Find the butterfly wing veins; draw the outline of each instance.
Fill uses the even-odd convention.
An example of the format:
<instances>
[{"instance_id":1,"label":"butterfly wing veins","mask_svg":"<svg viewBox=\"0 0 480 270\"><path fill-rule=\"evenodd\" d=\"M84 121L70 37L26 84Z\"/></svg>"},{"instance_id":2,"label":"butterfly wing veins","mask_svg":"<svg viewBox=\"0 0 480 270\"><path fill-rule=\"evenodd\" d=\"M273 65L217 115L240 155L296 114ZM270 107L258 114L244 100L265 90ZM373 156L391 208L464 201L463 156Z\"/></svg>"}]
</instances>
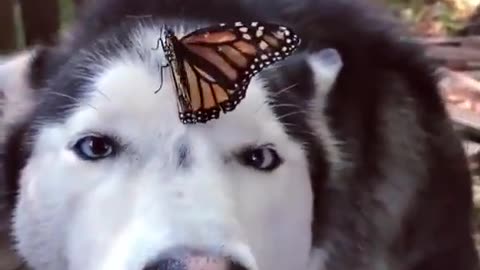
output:
<instances>
[{"instance_id":1,"label":"butterfly wing veins","mask_svg":"<svg viewBox=\"0 0 480 270\"><path fill-rule=\"evenodd\" d=\"M300 45L300 39L292 30L284 26L266 23L254 22L247 24L240 22L230 24L223 24L199 29L188 34L179 39L174 35L173 31L166 31L166 44L160 41L169 65L173 73L179 100L179 116L183 123L207 122L214 118L218 118L220 109L225 113L234 110L245 96L247 88L253 76L265 68L289 56ZM176 81L177 76L180 81L179 85Z\"/></svg>"}]
</instances>

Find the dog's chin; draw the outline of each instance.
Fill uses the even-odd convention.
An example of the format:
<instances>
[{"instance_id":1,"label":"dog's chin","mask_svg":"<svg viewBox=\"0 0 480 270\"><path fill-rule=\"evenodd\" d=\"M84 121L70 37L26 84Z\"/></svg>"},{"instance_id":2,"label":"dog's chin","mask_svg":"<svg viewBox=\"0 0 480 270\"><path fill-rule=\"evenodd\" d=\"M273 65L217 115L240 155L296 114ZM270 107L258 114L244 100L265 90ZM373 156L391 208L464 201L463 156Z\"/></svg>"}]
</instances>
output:
<instances>
[{"instance_id":1,"label":"dog's chin","mask_svg":"<svg viewBox=\"0 0 480 270\"><path fill-rule=\"evenodd\" d=\"M174 259L165 259L157 261L147 266L142 270L249 270L237 262L236 262L226 258L213 257L199 256L189 256L184 258Z\"/></svg>"}]
</instances>

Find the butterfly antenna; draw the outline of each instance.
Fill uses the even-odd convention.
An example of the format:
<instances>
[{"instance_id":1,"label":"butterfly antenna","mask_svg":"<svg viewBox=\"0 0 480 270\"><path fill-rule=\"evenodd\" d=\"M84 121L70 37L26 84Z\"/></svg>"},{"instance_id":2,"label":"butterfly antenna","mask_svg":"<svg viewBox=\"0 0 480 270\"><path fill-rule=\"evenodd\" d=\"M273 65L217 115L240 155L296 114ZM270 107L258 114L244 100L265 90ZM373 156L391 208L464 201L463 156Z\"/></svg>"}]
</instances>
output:
<instances>
[{"instance_id":1,"label":"butterfly antenna","mask_svg":"<svg viewBox=\"0 0 480 270\"><path fill-rule=\"evenodd\" d=\"M163 72L165 68L169 67L169 65L167 64L160 66L160 86L154 93L156 94L162 89L163 85L163 81L164 77L163 76Z\"/></svg>"}]
</instances>

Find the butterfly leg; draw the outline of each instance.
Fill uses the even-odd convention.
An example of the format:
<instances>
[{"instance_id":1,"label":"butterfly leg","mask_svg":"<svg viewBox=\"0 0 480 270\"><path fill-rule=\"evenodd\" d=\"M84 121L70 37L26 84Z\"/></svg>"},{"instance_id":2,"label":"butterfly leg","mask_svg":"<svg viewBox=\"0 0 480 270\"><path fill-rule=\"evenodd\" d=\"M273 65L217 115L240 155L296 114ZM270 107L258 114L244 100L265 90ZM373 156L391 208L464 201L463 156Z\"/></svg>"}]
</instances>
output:
<instances>
[{"instance_id":1,"label":"butterfly leg","mask_svg":"<svg viewBox=\"0 0 480 270\"><path fill-rule=\"evenodd\" d=\"M154 50L158 50L160 45L161 39L160 37L157 41L157 43L156 47L150 49Z\"/></svg>"},{"instance_id":2,"label":"butterfly leg","mask_svg":"<svg viewBox=\"0 0 480 270\"><path fill-rule=\"evenodd\" d=\"M161 37L157 40L157 44L156 47L150 49L154 50L158 50L160 47L161 44L162 48L164 47L162 38Z\"/></svg>"},{"instance_id":3,"label":"butterfly leg","mask_svg":"<svg viewBox=\"0 0 480 270\"><path fill-rule=\"evenodd\" d=\"M169 65L167 64L160 66L160 86L155 92L155 94L159 92L163 86L163 81L164 77L163 76L163 72L165 68L169 67Z\"/></svg>"}]
</instances>

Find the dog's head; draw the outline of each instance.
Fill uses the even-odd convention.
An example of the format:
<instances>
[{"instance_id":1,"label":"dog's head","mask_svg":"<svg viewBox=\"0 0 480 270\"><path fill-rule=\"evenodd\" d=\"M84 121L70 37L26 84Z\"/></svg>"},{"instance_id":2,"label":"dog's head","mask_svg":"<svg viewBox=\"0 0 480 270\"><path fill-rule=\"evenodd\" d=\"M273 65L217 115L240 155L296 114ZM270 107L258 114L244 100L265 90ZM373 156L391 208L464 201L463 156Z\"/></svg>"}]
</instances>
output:
<instances>
[{"instance_id":1,"label":"dog's head","mask_svg":"<svg viewBox=\"0 0 480 270\"><path fill-rule=\"evenodd\" d=\"M162 68L167 62L163 51L154 50L161 30L157 25L132 22L108 32L70 55L56 72L47 75L41 86L36 88L31 71L41 62L47 50L34 50L13 58L0 67L17 77L7 77L5 113L10 131L21 130L8 144L22 152L18 167L20 192L15 212L14 229L18 251L37 269L132 269L200 269L202 263L209 269L306 269L312 258L313 191L312 184L312 170L327 177L336 156L334 143L325 127L318 124L323 101L343 64L336 50L324 50L316 54L301 53L264 71L249 83L246 97L235 110L205 124L185 125L178 118L176 85L169 73ZM16 99L28 100L21 111L15 105ZM311 154L323 157L314 164L309 161Z\"/></svg>"}]
</instances>

